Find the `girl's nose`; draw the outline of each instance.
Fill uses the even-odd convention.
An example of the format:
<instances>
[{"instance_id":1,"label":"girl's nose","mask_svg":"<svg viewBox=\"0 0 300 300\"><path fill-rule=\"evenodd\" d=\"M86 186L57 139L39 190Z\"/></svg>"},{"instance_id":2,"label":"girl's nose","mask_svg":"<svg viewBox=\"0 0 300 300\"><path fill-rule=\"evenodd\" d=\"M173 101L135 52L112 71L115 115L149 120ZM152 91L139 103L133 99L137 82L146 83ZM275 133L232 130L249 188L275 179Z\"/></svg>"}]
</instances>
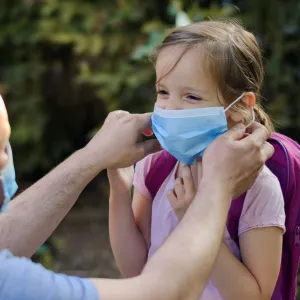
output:
<instances>
[{"instance_id":1,"label":"girl's nose","mask_svg":"<svg viewBox=\"0 0 300 300\"><path fill-rule=\"evenodd\" d=\"M178 110L182 109L181 104L181 103L180 99L179 99L172 97L172 98L170 97L167 102L166 109L171 110Z\"/></svg>"}]
</instances>

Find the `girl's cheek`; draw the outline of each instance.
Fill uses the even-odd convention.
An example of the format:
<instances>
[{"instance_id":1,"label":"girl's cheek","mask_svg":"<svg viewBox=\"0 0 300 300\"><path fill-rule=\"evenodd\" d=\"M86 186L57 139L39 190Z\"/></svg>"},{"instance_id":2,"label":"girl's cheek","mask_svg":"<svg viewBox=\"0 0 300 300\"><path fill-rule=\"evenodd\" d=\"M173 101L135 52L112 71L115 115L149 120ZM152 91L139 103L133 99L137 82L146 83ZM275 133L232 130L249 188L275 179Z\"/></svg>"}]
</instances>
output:
<instances>
[{"instance_id":1,"label":"girl's cheek","mask_svg":"<svg viewBox=\"0 0 300 300\"><path fill-rule=\"evenodd\" d=\"M238 123L242 123L244 122L244 118L242 114L240 113L232 113L226 112L226 115L228 127L229 129L234 126L238 124Z\"/></svg>"},{"instance_id":2,"label":"girl's cheek","mask_svg":"<svg viewBox=\"0 0 300 300\"><path fill-rule=\"evenodd\" d=\"M238 124L239 123L241 122L239 121L233 120L230 116L228 117L227 118L228 129L229 129Z\"/></svg>"},{"instance_id":3,"label":"girl's cheek","mask_svg":"<svg viewBox=\"0 0 300 300\"><path fill-rule=\"evenodd\" d=\"M155 103L157 107L161 108L162 109L166 109L167 104L167 100L165 99L157 99Z\"/></svg>"}]
</instances>

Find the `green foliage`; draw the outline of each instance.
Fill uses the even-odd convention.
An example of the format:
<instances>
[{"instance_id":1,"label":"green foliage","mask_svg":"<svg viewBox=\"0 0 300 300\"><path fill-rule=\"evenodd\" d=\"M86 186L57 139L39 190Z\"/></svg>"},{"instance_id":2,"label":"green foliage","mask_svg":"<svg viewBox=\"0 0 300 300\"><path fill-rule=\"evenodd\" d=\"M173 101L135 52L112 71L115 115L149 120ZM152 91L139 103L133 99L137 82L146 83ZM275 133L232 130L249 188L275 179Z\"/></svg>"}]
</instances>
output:
<instances>
[{"instance_id":1,"label":"green foliage","mask_svg":"<svg viewBox=\"0 0 300 300\"><path fill-rule=\"evenodd\" d=\"M300 118L299 110L300 106L300 102L298 98L299 92L299 87L298 83L300 76L300 62L298 53L300 46L299 40L300 10L299 1L294 0L286 2L285 4L278 0L270 2L266 1L254 0L256 1L245 1L242 12L247 12L242 15L242 19L246 27L255 32L259 38L264 52L264 59L266 75L264 89L264 95L268 100L267 105L279 130L289 129L287 133L293 136L299 140ZM295 129L299 132L294 133Z\"/></svg>"},{"instance_id":2,"label":"green foliage","mask_svg":"<svg viewBox=\"0 0 300 300\"><path fill-rule=\"evenodd\" d=\"M7 102L13 130L12 141L14 147L19 175L27 175L48 170L75 147L82 146L88 139L88 133L102 122L106 114L111 110L122 108L139 111L143 111L145 102L152 97L143 84L149 81L153 74L151 67L140 68L141 63L131 61L130 57L133 50L144 41L145 35L140 28L147 17L147 12L154 9L147 4L141 4L137 1L99 1L95 3L91 1L59 1L51 0L40 3L8 4L0 17L0 23L6 24L0 32L1 66L1 88ZM131 101L139 99L138 107Z\"/></svg>"},{"instance_id":3,"label":"green foliage","mask_svg":"<svg viewBox=\"0 0 300 300\"><path fill-rule=\"evenodd\" d=\"M43 244L36 252L33 256L32 259L33 261L41 264L46 268L50 270L53 270L53 253L52 255L50 248L46 245L48 244Z\"/></svg>"},{"instance_id":4,"label":"green foliage","mask_svg":"<svg viewBox=\"0 0 300 300\"><path fill-rule=\"evenodd\" d=\"M220 5L218 1L210 1L210 5L201 6L202 1L180 1L162 0L158 1L118 0L85 1L81 0L65 1L54 0L32 1L12 1L2 5L0 13L0 79L0 91L7 103L13 131L12 141L16 158L17 172L21 178L37 177L50 169L64 157L87 142L92 132L99 128L108 112L115 109L125 109L135 113L152 109L154 94L154 75L153 68L147 58L152 49L162 40L166 29L191 21L199 21L209 18L240 17L247 28L254 31L260 38L264 51L266 66L266 80L264 95L269 99L268 106L272 109L274 118L283 126L300 128L298 93L300 88L297 82L300 75L299 68L300 62L298 58L300 9L298 1L294 0L284 3L278 0L270 2L257 0L237 1L236 5Z\"/></svg>"}]
</instances>

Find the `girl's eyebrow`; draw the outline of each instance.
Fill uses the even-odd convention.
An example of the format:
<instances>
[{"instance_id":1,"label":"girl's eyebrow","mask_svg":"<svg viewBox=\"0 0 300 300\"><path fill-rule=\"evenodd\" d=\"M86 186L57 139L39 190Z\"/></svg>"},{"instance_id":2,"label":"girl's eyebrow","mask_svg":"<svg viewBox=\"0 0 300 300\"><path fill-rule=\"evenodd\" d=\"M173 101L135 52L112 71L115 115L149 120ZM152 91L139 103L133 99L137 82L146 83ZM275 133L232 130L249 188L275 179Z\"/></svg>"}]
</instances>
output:
<instances>
[{"instance_id":1,"label":"girl's eyebrow","mask_svg":"<svg viewBox=\"0 0 300 300\"><path fill-rule=\"evenodd\" d=\"M207 94L204 92L206 91L199 88L191 87L185 87L185 90L190 91L192 91L197 92L203 94Z\"/></svg>"},{"instance_id":2,"label":"girl's eyebrow","mask_svg":"<svg viewBox=\"0 0 300 300\"><path fill-rule=\"evenodd\" d=\"M199 89L201 88L197 88L190 86L186 86L188 87L184 87L183 90L185 91L198 93L202 96L205 96L206 94L205 90ZM157 82L156 85L156 89L162 89L167 90L166 86L160 82Z\"/></svg>"},{"instance_id":3,"label":"girl's eyebrow","mask_svg":"<svg viewBox=\"0 0 300 300\"><path fill-rule=\"evenodd\" d=\"M159 81L157 84L156 82L156 89L167 89L165 85L161 84Z\"/></svg>"}]
</instances>

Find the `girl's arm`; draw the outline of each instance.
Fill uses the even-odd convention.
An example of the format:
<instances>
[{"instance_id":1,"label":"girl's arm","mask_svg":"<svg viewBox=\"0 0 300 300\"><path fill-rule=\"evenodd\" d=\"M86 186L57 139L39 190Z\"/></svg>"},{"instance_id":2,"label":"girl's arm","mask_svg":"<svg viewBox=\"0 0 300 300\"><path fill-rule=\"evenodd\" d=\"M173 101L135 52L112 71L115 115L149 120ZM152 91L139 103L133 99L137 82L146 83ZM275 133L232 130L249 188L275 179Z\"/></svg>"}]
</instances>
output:
<instances>
[{"instance_id":1,"label":"girl's arm","mask_svg":"<svg viewBox=\"0 0 300 300\"><path fill-rule=\"evenodd\" d=\"M148 251L150 247L151 229L152 204L152 200L148 198L143 195L136 189L134 189L133 199L132 204L133 213L135 218L135 222L143 237L146 244L147 255L148 255Z\"/></svg>"},{"instance_id":2,"label":"girl's arm","mask_svg":"<svg viewBox=\"0 0 300 300\"><path fill-rule=\"evenodd\" d=\"M276 284L280 269L282 246L282 229L278 227L269 227L250 230L242 234L239 239L243 264L235 257L225 243L222 243L212 276L213 282L218 289L224 300L236 300L240 299L247 300L269 300L271 297Z\"/></svg>"},{"instance_id":3,"label":"girl's arm","mask_svg":"<svg viewBox=\"0 0 300 300\"><path fill-rule=\"evenodd\" d=\"M108 175L110 183L109 216L109 231L111 246L118 268L124 277L133 277L141 273L147 259L149 238L146 243L146 232L148 232L150 237L150 226L152 202L137 191L134 192L133 202L135 214L133 213L131 197L131 192L133 176L133 168L128 169L108 170ZM142 231L137 227L136 219L142 230ZM147 228L148 223L149 227Z\"/></svg>"}]
</instances>

